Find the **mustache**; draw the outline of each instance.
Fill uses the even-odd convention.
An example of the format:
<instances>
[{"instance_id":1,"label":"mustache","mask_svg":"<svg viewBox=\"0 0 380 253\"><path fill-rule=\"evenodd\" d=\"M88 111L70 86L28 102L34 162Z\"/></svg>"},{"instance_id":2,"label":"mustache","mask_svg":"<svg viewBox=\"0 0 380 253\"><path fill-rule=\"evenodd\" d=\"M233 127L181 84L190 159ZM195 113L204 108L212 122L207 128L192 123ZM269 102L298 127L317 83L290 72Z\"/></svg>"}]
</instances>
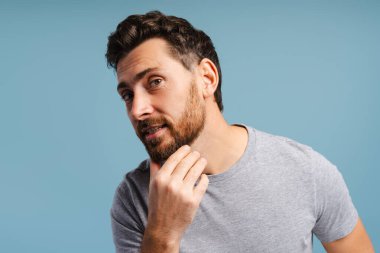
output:
<instances>
[{"instance_id":1,"label":"mustache","mask_svg":"<svg viewBox=\"0 0 380 253\"><path fill-rule=\"evenodd\" d=\"M150 126L161 125L166 125L170 130L172 125L170 122L169 122L162 116L163 117L150 118L143 120L139 121L137 124L137 130L140 136L142 136L143 132L143 130L150 127Z\"/></svg>"}]
</instances>

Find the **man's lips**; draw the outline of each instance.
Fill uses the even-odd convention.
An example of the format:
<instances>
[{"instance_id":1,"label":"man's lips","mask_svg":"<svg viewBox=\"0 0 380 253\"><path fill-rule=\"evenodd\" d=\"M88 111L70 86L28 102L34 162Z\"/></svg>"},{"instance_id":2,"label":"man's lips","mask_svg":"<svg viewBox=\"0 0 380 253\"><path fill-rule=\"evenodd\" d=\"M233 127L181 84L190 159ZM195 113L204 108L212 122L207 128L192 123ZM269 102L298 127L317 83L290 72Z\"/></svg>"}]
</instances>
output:
<instances>
[{"instance_id":1,"label":"man's lips","mask_svg":"<svg viewBox=\"0 0 380 253\"><path fill-rule=\"evenodd\" d=\"M146 130L145 134L144 132L144 137L145 141L149 141L154 139L157 138L163 134L166 129L165 125L160 125L162 126L158 126L152 127Z\"/></svg>"},{"instance_id":2,"label":"man's lips","mask_svg":"<svg viewBox=\"0 0 380 253\"><path fill-rule=\"evenodd\" d=\"M151 135L155 133L161 129L167 126L165 125L167 124L161 124L159 125L155 125L147 127L141 129L141 132L143 136Z\"/></svg>"}]
</instances>

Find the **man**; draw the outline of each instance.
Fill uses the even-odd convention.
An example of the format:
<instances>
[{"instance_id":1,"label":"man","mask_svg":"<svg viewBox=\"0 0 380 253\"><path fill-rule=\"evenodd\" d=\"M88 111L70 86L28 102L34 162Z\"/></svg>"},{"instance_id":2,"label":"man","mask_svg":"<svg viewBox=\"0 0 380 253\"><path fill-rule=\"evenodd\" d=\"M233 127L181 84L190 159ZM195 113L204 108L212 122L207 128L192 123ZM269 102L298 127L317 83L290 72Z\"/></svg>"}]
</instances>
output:
<instances>
[{"instance_id":1,"label":"man","mask_svg":"<svg viewBox=\"0 0 380 253\"><path fill-rule=\"evenodd\" d=\"M137 135L145 146L150 158L144 161L134 170L128 173L117 189L111 211L113 234L116 252L312 252L312 233L320 239L328 252L374 252L371 243L351 199L343 178L335 166L311 148L284 137L271 135L241 124L229 125L222 116L221 73L217 54L209 37L203 32L194 28L186 20L155 11L142 15L133 15L121 22L110 36L106 55L108 64L116 70L118 82L118 93L125 102L128 115Z\"/></svg>"}]
</instances>

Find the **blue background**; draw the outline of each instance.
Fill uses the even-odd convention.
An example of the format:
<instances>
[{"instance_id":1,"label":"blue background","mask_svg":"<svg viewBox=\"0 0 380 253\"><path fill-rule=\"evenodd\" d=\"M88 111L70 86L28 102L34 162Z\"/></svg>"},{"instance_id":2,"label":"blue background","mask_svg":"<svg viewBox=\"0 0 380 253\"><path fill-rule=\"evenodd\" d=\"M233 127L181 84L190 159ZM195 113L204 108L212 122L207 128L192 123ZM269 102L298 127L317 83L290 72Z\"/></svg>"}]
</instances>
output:
<instances>
[{"instance_id":1,"label":"blue background","mask_svg":"<svg viewBox=\"0 0 380 253\"><path fill-rule=\"evenodd\" d=\"M108 35L125 16L155 9L185 18L210 35L220 56L223 74L224 115L230 123L244 123L264 131L289 137L314 148L338 166L345 179L354 202L376 248L380 249L379 155L380 127L380 1L137 1L72 1L0 1L0 8L0 173L0 252L113 252L109 213L114 191L124 174L146 157L145 150L134 134L121 101L116 92L116 78L112 70L107 69L104 56ZM315 252L323 252L320 243L315 239Z\"/></svg>"}]
</instances>

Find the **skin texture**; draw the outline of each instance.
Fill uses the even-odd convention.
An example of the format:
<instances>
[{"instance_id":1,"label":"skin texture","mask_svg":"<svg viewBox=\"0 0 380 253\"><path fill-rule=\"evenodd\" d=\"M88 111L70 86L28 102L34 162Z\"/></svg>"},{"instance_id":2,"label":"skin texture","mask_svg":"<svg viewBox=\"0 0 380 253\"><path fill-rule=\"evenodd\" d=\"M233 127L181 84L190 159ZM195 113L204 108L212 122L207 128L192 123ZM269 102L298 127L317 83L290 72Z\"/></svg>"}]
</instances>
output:
<instances>
[{"instance_id":1,"label":"skin texture","mask_svg":"<svg viewBox=\"0 0 380 253\"><path fill-rule=\"evenodd\" d=\"M338 240L328 243L322 243L322 244L328 253L358 253L356 252L365 253L373 253L375 252L369 237L365 230L364 226L360 218L359 218L358 222L353 231L347 236Z\"/></svg>"},{"instance_id":2,"label":"skin texture","mask_svg":"<svg viewBox=\"0 0 380 253\"><path fill-rule=\"evenodd\" d=\"M192 67L191 71L186 69L181 63L170 55L166 42L162 39L154 38L144 42L134 49L120 61L117 67L118 91L125 101L128 116L136 133L145 145L149 153L161 153L175 142L175 131L186 135L190 134L188 127L191 122L203 127L198 129L194 140L175 151L171 150L168 154L158 155L156 159L151 159L150 170L150 180L148 202L148 220L141 247L141 252L179 252L180 241L183 234L191 223L206 191L208 186L207 174L219 174L229 169L242 155L248 142L248 134L244 128L227 124L216 103L213 95L216 89L219 78L215 65L208 59L203 59ZM374 252L369 238L360 220L351 234L337 241L323 244L328 253L353 252ZM147 140L147 136L144 132L144 128L165 122L172 124L173 129L165 128ZM192 85L196 86L192 95L189 95ZM200 182L194 187L197 178ZM192 116L186 115L190 111Z\"/></svg>"}]
</instances>

